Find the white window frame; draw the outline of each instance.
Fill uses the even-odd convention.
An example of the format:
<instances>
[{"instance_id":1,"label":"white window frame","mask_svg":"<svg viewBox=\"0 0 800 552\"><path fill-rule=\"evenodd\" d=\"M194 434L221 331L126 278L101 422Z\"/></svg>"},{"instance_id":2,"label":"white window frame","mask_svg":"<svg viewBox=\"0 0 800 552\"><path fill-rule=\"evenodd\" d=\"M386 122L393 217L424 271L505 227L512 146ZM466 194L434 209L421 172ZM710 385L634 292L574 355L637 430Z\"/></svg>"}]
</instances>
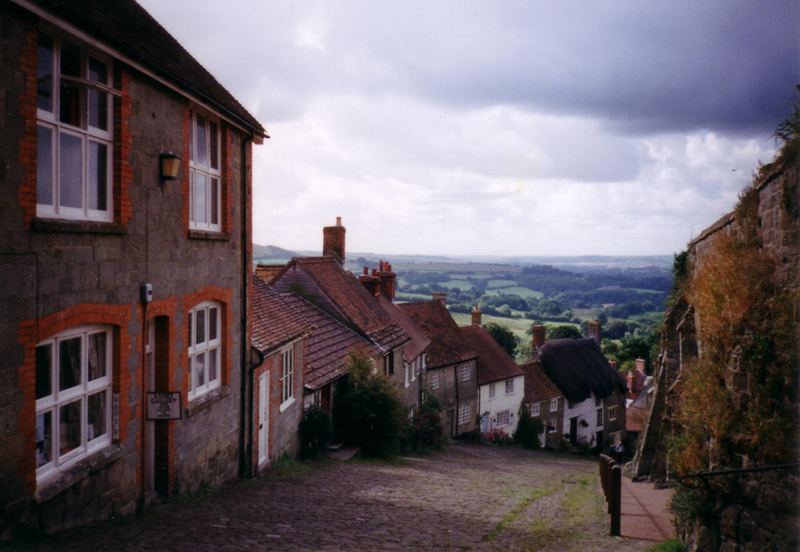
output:
<instances>
[{"instance_id":1,"label":"white window frame","mask_svg":"<svg viewBox=\"0 0 800 552\"><path fill-rule=\"evenodd\" d=\"M409 388L412 378L411 374L413 373L414 368L412 363L404 362L404 388Z\"/></svg>"},{"instance_id":2,"label":"white window frame","mask_svg":"<svg viewBox=\"0 0 800 552\"><path fill-rule=\"evenodd\" d=\"M459 404L458 411L458 425L463 425L469 423L471 414L471 404L468 402L463 402Z\"/></svg>"},{"instance_id":3,"label":"white window frame","mask_svg":"<svg viewBox=\"0 0 800 552\"><path fill-rule=\"evenodd\" d=\"M514 393L514 380L512 379L509 379L505 380L505 393L506 395L510 395Z\"/></svg>"},{"instance_id":4,"label":"white window frame","mask_svg":"<svg viewBox=\"0 0 800 552\"><path fill-rule=\"evenodd\" d=\"M295 391L294 348L293 344L281 350L280 355L281 369L280 373L281 401L279 411L282 412L295 402Z\"/></svg>"},{"instance_id":5,"label":"white window frame","mask_svg":"<svg viewBox=\"0 0 800 552\"><path fill-rule=\"evenodd\" d=\"M556 412L558 409L558 404L559 398L555 398L550 400L550 412Z\"/></svg>"},{"instance_id":6,"label":"white window frame","mask_svg":"<svg viewBox=\"0 0 800 552\"><path fill-rule=\"evenodd\" d=\"M505 410L497 413L496 418L498 427L510 425L511 416L509 410Z\"/></svg>"},{"instance_id":7,"label":"white window frame","mask_svg":"<svg viewBox=\"0 0 800 552\"><path fill-rule=\"evenodd\" d=\"M494 399L496 394L496 384L494 383L490 383L488 387L488 399Z\"/></svg>"},{"instance_id":8,"label":"white window frame","mask_svg":"<svg viewBox=\"0 0 800 552\"><path fill-rule=\"evenodd\" d=\"M431 381L431 390L436 390L440 389L441 384L440 379L440 375L439 371L432 371L431 373L430 371Z\"/></svg>"},{"instance_id":9,"label":"white window frame","mask_svg":"<svg viewBox=\"0 0 800 552\"><path fill-rule=\"evenodd\" d=\"M608 406L608 421L612 421L616 420L617 416L617 412L618 406L616 405L610 405L612 406Z\"/></svg>"},{"instance_id":10,"label":"white window frame","mask_svg":"<svg viewBox=\"0 0 800 552\"><path fill-rule=\"evenodd\" d=\"M222 232L222 190L223 186L222 173L221 124L219 119L205 112L193 110L190 113L190 125L189 194L189 229L214 232ZM203 118L203 128L206 135L206 163L198 157L198 118ZM204 207L201 221L198 198L202 196ZM212 134L216 139L216 153L212 148ZM217 181L216 195L213 191L213 180ZM217 166L212 166L212 160L215 153ZM202 179L206 184L201 189L198 183ZM216 209L212 208L216 199ZM217 222L212 222L215 216Z\"/></svg>"},{"instance_id":11,"label":"white window frame","mask_svg":"<svg viewBox=\"0 0 800 552\"><path fill-rule=\"evenodd\" d=\"M113 64L110 58L89 50L76 41L63 41L60 37L40 32L38 41L45 37L52 41L51 90L52 111L37 107L37 150L50 149L51 175L49 184L52 203L42 203L38 190L42 170L37 161L37 200L36 213L38 217L107 222L113 221L114 212L113 181L114 138L113 97L120 93L112 87L113 77ZM81 207L61 205L61 135L77 138L81 145ZM89 204L89 145L92 141L106 148L105 194L106 198L106 209L90 209ZM78 88L80 96L78 127L61 121L60 92L62 81ZM106 130L89 125L89 91L105 94L106 104ZM61 75L61 55L64 42L80 50L80 76ZM106 65L106 82L88 80L90 59ZM51 134L49 148L39 143L38 132L39 128L49 130Z\"/></svg>"},{"instance_id":12,"label":"white window frame","mask_svg":"<svg viewBox=\"0 0 800 552\"><path fill-rule=\"evenodd\" d=\"M549 418L546 423L547 433L556 433L557 431L557 419L553 418Z\"/></svg>"},{"instance_id":13,"label":"white window frame","mask_svg":"<svg viewBox=\"0 0 800 552\"><path fill-rule=\"evenodd\" d=\"M459 377L461 382L466 382L470 381L471 377L471 369L469 364L464 364L459 367Z\"/></svg>"},{"instance_id":14,"label":"white window frame","mask_svg":"<svg viewBox=\"0 0 800 552\"><path fill-rule=\"evenodd\" d=\"M537 402L531 404L530 409L530 415L533 416L539 416L540 414L540 404Z\"/></svg>"},{"instance_id":15,"label":"white window frame","mask_svg":"<svg viewBox=\"0 0 800 552\"><path fill-rule=\"evenodd\" d=\"M193 400L202 396L215 389L220 387L222 379L222 360L223 307L221 303L213 301L206 301L197 305L188 312L189 328L188 366L189 370L189 400ZM197 342L198 334L197 317L200 312L203 312L203 341ZM216 325L216 336L211 338L211 311L215 311ZM203 383L199 384L197 365L199 361L198 359L202 359L203 365ZM216 360L216 374L214 378L208 378L211 371L211 364L209 360L213 355Z\"/></svg>"},{"instance_id":16,"label":"white window frame","mask_svg":"<svg viewBox=\"0 0 800 552\"><path fill-rule=\"evenodd\" d=\"M36 399L36 438L38 446L39 431L38 417L50 413L50 461L39 466L39 458L35 458L37 484L60 473L79 460L111 444L112 420L112 384L114 367L112 362L113 334L109 326L87 325L67 330L37 344L37 348L42 347L50 347L50 394ZM59 343L76 338L80 338L80 383L67 389L60 390L60 366ZM80 401L80 443L76 448L64 454L60 454L61 407ZM104 350L105 375L89 381L89 337L98 334L105 334L105 352ZM102 434L94 438L89 438L89 415L88 406L89 398L101 393L105 393L104 419L105 423ZM37 445L35 454L39 454Z\"/></svg>"}]
</instances>

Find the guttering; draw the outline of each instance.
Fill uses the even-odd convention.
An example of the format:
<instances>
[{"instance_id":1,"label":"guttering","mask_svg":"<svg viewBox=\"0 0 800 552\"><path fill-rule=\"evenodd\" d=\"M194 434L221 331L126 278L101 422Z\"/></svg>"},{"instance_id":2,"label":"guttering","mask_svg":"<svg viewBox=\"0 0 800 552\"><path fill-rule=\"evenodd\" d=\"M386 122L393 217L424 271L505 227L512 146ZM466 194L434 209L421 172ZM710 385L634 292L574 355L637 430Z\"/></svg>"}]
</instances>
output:
<instances>
[{"instance_id":1,"label":"guttering","mask_svg":"<svg viewBox=\"0 0 800 552\"><path fill-rule=\"evenodd\" d=\"M248 196L249 190L247 148L253 137L250 136L242 136L240 154L240 199L240 219L241 275L240 310L241 349L240 354L240 396L239 467L240 477L249 477L251 473L250 465L251 459L251 444L246 446L246 436L253 433L248 424L252 424L253 392L252 386L253 372L249 370L250 336L248 332L248 316L249 298L248 294L251 268L248 252L250 245L250 238L248 230Z\"/></svg>"}]
</instances>

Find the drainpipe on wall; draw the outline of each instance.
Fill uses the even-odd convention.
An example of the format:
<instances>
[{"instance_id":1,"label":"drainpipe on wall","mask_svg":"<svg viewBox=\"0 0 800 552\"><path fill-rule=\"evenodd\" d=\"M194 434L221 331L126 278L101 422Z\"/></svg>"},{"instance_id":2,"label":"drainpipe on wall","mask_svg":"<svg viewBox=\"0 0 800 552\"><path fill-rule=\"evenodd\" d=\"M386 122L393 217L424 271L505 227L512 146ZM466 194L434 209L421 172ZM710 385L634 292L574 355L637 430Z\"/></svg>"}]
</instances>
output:
<instances>
[{"instance_id":1,"label":"drainpipe on wall","mask_svg":"<svg viewBox=\"0 0 800 552\"><path fill-rule=\"evenodd\" d=\"M248 295L248 285L251 268L248 253L248 249L250 237L248 233L248 182L247 153L248 145L253 139L252 134L241 139L240 169L241 177L241 211L240 215L241 233L241 250L242 280L240 302L241 357L240 389L239 473L242 478L251 476L250 462L251 458L251 441L246 447L247 435L252 434L252 430L249 426L252 420L252 373L248 361L250 347L247 329Z\"/></svg>"}]
</instances>

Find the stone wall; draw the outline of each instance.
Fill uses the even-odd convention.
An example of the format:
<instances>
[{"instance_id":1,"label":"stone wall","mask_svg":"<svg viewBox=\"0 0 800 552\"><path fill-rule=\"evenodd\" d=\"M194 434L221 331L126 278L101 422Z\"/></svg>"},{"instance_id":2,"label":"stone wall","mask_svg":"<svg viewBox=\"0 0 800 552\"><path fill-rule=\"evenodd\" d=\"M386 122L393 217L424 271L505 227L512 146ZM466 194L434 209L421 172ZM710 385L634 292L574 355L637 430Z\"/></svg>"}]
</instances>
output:
<instances>
[{"instance_id":1,"label":"stone wall","mask_svg":"<svg viewBox=\"0 0 800 552\"><path fill-rule=\"evenodd\" d=\"M36 109L29 110L31 85L35 104L37 22L33 17L8 6L0 14L0 193L4 199L0 204L0 425L5 444L0 453L0 537L18 524L57 529L116 514L129 514L146 501L142 452L143 406L144 327L155 315L167 318L168 351L158 369L165 389L182 393L183 419L163 423L160 445L167 457L165 494L190 491L235 477L238 472L242 310L242 220L241 134L222 123L223 232L213 235L194 234L188 230L188 139L190 102L117 61L113 62L115 80L122 97L115 100L113 196L115 218L110 224L36 219ZM37 481L34 459L35 407L35 345L69 327L100 323L114 328L113 395L119 407L114 415L115 435L110 446L78 462L46 484ZM199 400L188 401L188 311L205 299L222 304L222 375L220 388ZM162 182L159 177L159 153L166 151L180 152L182 165L178 180ZM140 285L152 282L155 301L146 307L140 302ZM34 191L32 212L29 199L31 183Z\"/></svg>"},{"instance_id":2,"label":"stone wall","mask_svg":"<svg viewBox=\"0 0 800 552\"><path fill-rule=\"evenodd\" d=\"M728 551L771 550L796 550L800 542L798 537L800 489L796 469L716 476L713 484L725 486L727 497L736 496L736 500L715 495L701 512L678 521L678 534L694 550ZM680 430L673 424L673 417L680 404L676 383L703 350L703 343L698 341L697 329L703 322L683 297L677 297L672 307L667 311L661 337L661 351L656 372L655 398L645 430L640 440L633 467L636 475L657 480L668 480L672 477L667 454L671 437ZM775 262L775 276L779 286L788 289L793 300L795 359L800 359L800 162L790 149L774 163L763 168L754 184L757 194L757 232L761 248ZM718 237L726 233L742 233L743 229L732 213L723 217L689 244L688 256L690 271L699 271L708 263L712 247ZM753 380L748 369L734 357L724 372L725 385L741 403L760 382ZM799 366L785 366L787 379L797 386ZM797 421L797 389L795 389L793 409ZM795 423L795 450L799 450ZM741 468L748 467L746 457Z\"/></svg>"}]
</instances>

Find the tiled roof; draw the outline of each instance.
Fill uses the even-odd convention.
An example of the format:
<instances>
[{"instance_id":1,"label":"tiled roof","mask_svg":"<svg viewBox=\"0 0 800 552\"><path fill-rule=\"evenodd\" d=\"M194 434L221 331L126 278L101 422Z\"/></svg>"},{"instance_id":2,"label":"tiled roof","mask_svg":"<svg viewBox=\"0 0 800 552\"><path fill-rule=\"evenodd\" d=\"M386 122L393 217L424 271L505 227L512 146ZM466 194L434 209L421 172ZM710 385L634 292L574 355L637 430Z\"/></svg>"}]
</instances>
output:
<instances>
[{"instance_id":1,"label":"tiled roof","mask_svg":"<svg viewBox=\"0 0 800 552\"><path fill-rule=\"evenodd\" d=\"M592 337L579 339L559 339L546 342L539 350L539 360L544 371L550 380L559 388L569 401L576 403L587 399L591 393L600 398L606 398L616 390L625 393L627 388L624 378L610 365Z\"/></svg>"},{"instance_id":2,"label":"tiled roof","mask_svg":"<svg viewBox=\"0 0 800 552\"><path fill-rule=\"evenodd\" d=\"M317 285L331 303L335 305L341 315L360 332L374 340L386 351L397 347L408 341L409 337L403 329L395 323L389 315L381 306L376 298L369 293L352 273L345 271L333 257L294 257L273 281L274 283L288 268L296 267L305 272Z\"/></svg>"},{"instance_id":3,"label":"tiled roof","mask_svg":"<svg viewBox=\"0 0 800 552\"><path fill-rule=\"evenodd\" d=\"M248 111L143 8L132 0L115 0L111 2L104 0L32 0L43 10L71 24L186 92L201 102L208 105L259 136L267 136L264 128Z\"/></svg>"},{"instance_id":4,"label":"tiled roof","mask_svg":"<svg viewBox=\"0 0 800 552\"><path fill-rule=\"evenodd\" d=\"M323 311L297 295L287 295L286 298L297 312L301 313L307 323L314 327L313 332L304 341L304 383L306 387L315 390L339 378L347 373L346 363L349 352L354 349L362 352L371 358L380 354L379 348L366 338L360 335Z\"/></svg>"},{"instance_id":5,"label":"tiled roof","mask_svg":"<svg viewBox=\"0 0 800 552\"><path fill-rule=\"evenodd\" d=\"M469 360L476 358L476 353L469 348L458 326L444 305L437 301L428 302L399 304L399 306L422 330L430 339L431 343L428 349L428 366L432 369Z\"/></svg>"},{"instance_id":6,"label":"tiled roof","mask_svg":"<svg viewBox=\"0 0 800 552\"><path fill-rule=\"evenodd\" d=\"M534 360L520 365L525 375L525 403L531 403L550 400L562 396L561 392L550 380L544 372L541 367L538 360Z\"/></svg>"},{"instance_id":7,"label":"tiled roof","mask_svg":"<svg viewBox=\"0 0 800 552\"><path fill-rule=\"evenodd\" d=\"M275 276L277 276L281 272L285 265L283 264L272 265L264 264L257 264L255 272L256 276L265 282L269 284Z\"/></svg>"},{"instance_id":8,"label":"tiled roof","mask_svg":"<svg viewBox=\"0 0 800 552\"><path fill-rule=\"evenodd\" d=\"M522 370L508 354L485 329L479 326L469 326L459 328L465 337L469 347L477 353L477 381L480 386L490 383L523 375Z\"/></svg>"},{"instance_id":9,"label":"tiled roof","mask_svg":"<svg viewBox=\"0 0 800 552\"><path fill-rule=\"evenodd\" d=\"M394 321L399 326L403 329L410 338L410 341L406 343L403 349L403 355L405 361L411 362L428 348L431 342L419 326L413 322L399 306L388 300L383 294L379 294L378 299L381 305Z\"/></svg>"},{"instance_id":10,"label":"tiled roof","mask_svg":"<svg viewBox=\"0 0 800 552\"><path fill-rule=\"evenodd\" d=\"M311 328L302 313L297 310L287 299L262 281L256 278L253 282L252 309L252 345L262 353L275 349L309 332Z\"/></svg>"}]
</instances>

